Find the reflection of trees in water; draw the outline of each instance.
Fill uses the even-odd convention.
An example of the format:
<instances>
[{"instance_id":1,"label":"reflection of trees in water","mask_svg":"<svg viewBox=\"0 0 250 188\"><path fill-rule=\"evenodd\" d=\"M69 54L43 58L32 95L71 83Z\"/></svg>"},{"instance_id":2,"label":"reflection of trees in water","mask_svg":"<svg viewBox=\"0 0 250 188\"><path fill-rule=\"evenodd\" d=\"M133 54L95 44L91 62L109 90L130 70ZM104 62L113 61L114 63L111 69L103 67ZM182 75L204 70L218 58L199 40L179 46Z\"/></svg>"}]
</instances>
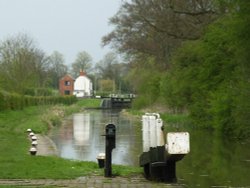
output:
<instances>
[{"instance_id":1,"label":"reflection of trees in water","mask_svg":"<svg viewBox=\"0 0 250 188\"><path fill-rule=\"evenodd\" d=\"M191 147L191 151L189 155L185 156L183 160L178 163L177 167L178 177L187 183L191 187L195 187L196 185L200 185L200 187L204 187L221 186L229 187L233 186L238 187L245 187L250 185L250 181L248 177L247 179L245 175L250 173L250 163L243 160L246 159L250 159L250 148L245 145L241 144L240 142L229 140L226 138L216 134L215 132L206 130L190 130Z\"/></svg>"}]
</instances>

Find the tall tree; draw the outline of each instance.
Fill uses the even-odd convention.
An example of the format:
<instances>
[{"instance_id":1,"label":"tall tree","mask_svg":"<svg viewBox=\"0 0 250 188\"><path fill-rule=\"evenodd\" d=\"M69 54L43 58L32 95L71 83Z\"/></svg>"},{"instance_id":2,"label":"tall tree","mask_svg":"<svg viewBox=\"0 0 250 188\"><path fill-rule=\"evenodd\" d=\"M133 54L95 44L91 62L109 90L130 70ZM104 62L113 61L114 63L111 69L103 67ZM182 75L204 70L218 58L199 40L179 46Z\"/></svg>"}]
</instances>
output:
<instances>
[{"instance_id":1,"label":"tall tree","mask_svg":"<svg viewBox=\"0 0 250 188\"><path fill-rule=\"evenodd\" d=\"M65 61L63 56L64 55L57 51L55 51L49 56L48 60L49 64L49 73L51 80L51 84L53 88L58 88L59 86L59 79L67 73L68 69L66 65L65 66Z\"/></svg>"},{"instance_id":2,"label":"tall tree","mask_svg":"<svg viewBox=\"0 0 250 188\"><path fill-rule=\"evenodd\" d=\"M173 1L171 0L132 0L128 2L124 1L120 9L115 16L111 18L110 23L116 27L111 33L103 37L103 44L105 45L110 44L120 52L125 53L133 57L149 56L155 58L157 62L163 65L163 67L167 67L169 58L173 50L180 46L181 42L187 40L195 40L199 38L204 27L216 18L217 16L216 12L211 0L192 0L188 1L178 0Z\"/></svg>"},{"instance_id":3,"label":"tall tree","mask_svg":"<svg viewBox=\"0 0 250 188\"><path fill-rule=\"evenodd\" d=\"M114 80L116 75L116 71L114 67L114 66L118 64L118 60L116 55L112 52L110 52L106 54L103 59L99 61L96 65L96 69L99 75L100 75L105 79L109 79Z\"/></svg>"},{"instance_id":4,"label":"tall tree","mask_svg":"<svg viewBox=\"0 0 250 188\"><path fill-rule=\"evenodd\" d=\"M78 53L76 59L72 65L72 68L73 76L75 76L79 75L79 71L82 70L88 73L91 70L92 66L92 57L85 51L83 51Z\"/></svg>"},{"instance_id":5,"label":"tall tree","mask_svg":"<svg viewBox=\"0 0 250 188\"><path fill-rule=\"evenodd\" d=\"M20 93L24 92L25 88L32 87L41 87L45 82L46 73L47 65L47 59L44 52L36 47L34 41L30 37L25 34L20 34L16 36L8 38L0 44L0 78L2 85L3 89L13 92Z\"/></svg>"},{"instance_id":6,"label":"tall tree","mask_svg":"<svg viewBox=\"0 0 250 188\"><path fill-rule=\"evenodd\" d=\"M249 17L250 5L250 1L223 1L227 6L228 14L224 16L214 23L209 26L205 34L200 40L193 42L189 42L177 51L172 61L172 67L171 71L167 73L165 78L162 82L162 93L168 104L174 107L184 107L188 110L194 125L212 128L229 137L247 138L250 134L250 129L249 124L250 118L250 101L249 97L250 93L250 67L249 63L250 37L249 31L250 15Z\"/></svg>"}]
</instances>

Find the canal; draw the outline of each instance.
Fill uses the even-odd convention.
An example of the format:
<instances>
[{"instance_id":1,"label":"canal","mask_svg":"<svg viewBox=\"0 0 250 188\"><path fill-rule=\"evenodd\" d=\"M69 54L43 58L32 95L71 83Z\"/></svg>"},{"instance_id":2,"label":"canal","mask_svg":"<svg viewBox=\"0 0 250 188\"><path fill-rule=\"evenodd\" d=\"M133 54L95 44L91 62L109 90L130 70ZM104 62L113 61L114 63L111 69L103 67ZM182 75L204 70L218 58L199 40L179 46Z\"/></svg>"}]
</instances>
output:
<instances>
[{"instance_id":1,"label":"canal","mask_svg":"<svg viewBox=\"0 0 250 188\"><path fill-rule=\"evenodd\" d=\"M188 131L190 134L191 152L186 156L181 161L177 162L177 173L178 183L182 184L186 187L250 187L250 140L246 141L238 142L226 139L209 130L194 129L186 125L175 125L166 125L168 130L173 131ZM105 110L91 110L81 113L77 113L66 118L63 125L53 130L50 136L55 143L59 151L60 156L64 158L88 161L95 161L98 154L105 151L105 137L103 135L105 131L105 127L108 123L112 123L116 125L116 147L112 153L112 163L133 166L138 166L139 162L139 157L142 152L142 146L141 123L123 115L117 111Z\"/></svg>"},{"instance_id":2,"label":"canal","mask_svg":"<svg viewBox=\"0 0 250 188\"><path fill-rule=\"evenodd\" d=\"M112 152L112 161L114 164L118 164L134 166L138 166L138 157L142 151L141 142L141 138L140 125L137 121L137 125L131 120L126 117L122 116L118 111L112 110L93 110L82 113L77 113L72 115L65 119L63 125L56 129L51 133L51 138L55 143L59 151L60 156L64 158L81 160L88 161L97 161L96 158L99 153L105 153L105 136L101 136L105 134L105 126L109 123L113 123L116 127L116 148Z\"/></svg>"}]
</instances>

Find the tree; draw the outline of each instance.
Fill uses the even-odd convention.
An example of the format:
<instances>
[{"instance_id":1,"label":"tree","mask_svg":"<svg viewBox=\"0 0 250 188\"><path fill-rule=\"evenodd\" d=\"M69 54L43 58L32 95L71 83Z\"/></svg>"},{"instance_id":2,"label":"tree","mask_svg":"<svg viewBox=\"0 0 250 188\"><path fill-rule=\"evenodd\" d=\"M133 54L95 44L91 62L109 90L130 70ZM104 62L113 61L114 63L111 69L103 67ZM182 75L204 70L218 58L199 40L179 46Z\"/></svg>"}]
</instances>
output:
<instances>
[{"instance_id":1,"label":"tree","mask_svg":"<svg viewBox=\"0 0 250 188\"><path fill-rule=\"evenodd\" d=\"M109 79L114 80L117 74L116 72L115 65L117 65L119 63L117 57L113 52L110 52L106 54L103 59L99 61L96 65L96 69L99 75L104 79Z\"/></svg>"},{"instance_id":2,"label":"tree","mask_svg":"<svg viewBox=\"0 0 250 188\"><path fill-rule=\"evenodd\" d=\"M163 95L169 105L180 108L184 107L188 110L194 125L204 127L213 128L229 138L248 138L250 134L249 120L250 122L250 101L249 97L250 91L250 79L249 52L250 48L249 41L250 41L249 26L250 21L249 12L250 3L247 1L229 1L228 14L224 16L209 26L203 37L197 41L187 43L175 53L172 63L171 70L167 72L161 86Z\"/></svg>"},{"instance_id":3,"label":"tree","mask_svg":"<svg viewBox=\"0 0 250 188\"><path fill-rule=\"evenodd\" d=\"M64 55L57 51L55 51L49 56L48 61L49 65L49 69L48 71L51 79L51 83L52 87L57 89L59 86L59 79L67 73L68 69L66 65L65 66L65 61L63 56Z\"/></svg>"},{"instance_id":4,"label":"tree","mask_svg":"<svg viewBox=\"0 0 250 188\"><path fill-rule=\"evenodd\" d=\"M47 59L44 52L36 47L34 42L31 38L24 34L20 34L16 36L8 38L0 44L0 79L2 86L2 88L8 91L13 92L19 93L23 94L25 89L31 87L41 87L45 84L46 80Z\"/></svg>"},{"instance_id":5,"label":"tree","mask_svg":"<svg viewBox=\"0 0 250 188\"><path fill-rule=\"evenodd\" d=\"M77 77L75 76L79 75L80 70L82 70L86 72L89 72L91 70L92 66L92 57L85 51L83 51L78 53L76 59L72 65L72 71L74 76Z\"/></svg>"},{"instance_id":6,"label":"tree","mask_svg":"<svg viewBox=\"0 0 250 188\"><path fill-rule=\"evenodd\" d=\"M120 91L128 91L128 85L126 81L126 76L128 72L128 65L124 63L119 62L118 58L116 54L112 52L110 52L106 54L102 60L97 63L95 68L97 72L95 73L98 75L99 79L110 80L114 82L115 84L115 88L116 88Z\"/></svg>"},{"instance_id":7,"label":"tree","mask_svg":"<svg viewBox=\"0 0 250 188\"><path fill-rule=\"evenodd\" d=\"M217 16L216 11L211 1L212 0L192 0L188 1L176 0L175 1L169 0L132 0L128 2L124 1L116 15L111 18L110 23L116 27L111 33L103 37L103 45L111 44L113 48L118 49L119 52L124 53L135 58L148 56L156 59L156 62L162 65L161 67L168 67L169 59L172 53L183 41L190 40L197 40L201 35L203 28L214 20Z\"/></svg>"}]
</instances>

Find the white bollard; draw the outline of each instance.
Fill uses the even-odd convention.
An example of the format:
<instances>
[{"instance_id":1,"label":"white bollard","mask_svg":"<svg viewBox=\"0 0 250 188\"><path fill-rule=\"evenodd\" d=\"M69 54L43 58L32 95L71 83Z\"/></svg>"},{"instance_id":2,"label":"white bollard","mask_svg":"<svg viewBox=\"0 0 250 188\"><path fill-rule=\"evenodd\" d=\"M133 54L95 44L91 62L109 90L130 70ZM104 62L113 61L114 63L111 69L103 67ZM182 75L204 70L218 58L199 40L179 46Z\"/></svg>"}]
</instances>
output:
<instances>
[{"instance_id":1,"label":"white bollard","mask_svg":"<svg viewBox=\"0 0 250 188\"><path fill-rule=\"evenodd\" d=\"M31 137L35 135L33 132L30 132L29 135Z\"/></svg>"},{"instance_id":2,"label":"white bollard","mask_svg":"<svg viewBox=\"0 0 250 188\"><path fill-rule=\"evenodd\" d=\"M37 151L38 150L34 147L31 147L30 150L29 150L31 155L36 155Z\"/></svg>"},{"instance_id":3,"label":"white bollard","mask_svg":"<svg viewBox=\"0 0 250 188\"><path fill-rule=\"evenodd\" d=\"M38 140L37 139L37 137L35 136L33 136L31 137L32 141Z\"/></svg>"},{"instance_id":4,"label":"white bollard","mask_svg":"<svg viewBox=\"0 0 250 188\"><path fill-rule=\"evenodd\" d=\"M36 147L38 143L37 143L36 139L35 141L32 141L31 145L35 147Z\"/></svg>"}]
</instances>

